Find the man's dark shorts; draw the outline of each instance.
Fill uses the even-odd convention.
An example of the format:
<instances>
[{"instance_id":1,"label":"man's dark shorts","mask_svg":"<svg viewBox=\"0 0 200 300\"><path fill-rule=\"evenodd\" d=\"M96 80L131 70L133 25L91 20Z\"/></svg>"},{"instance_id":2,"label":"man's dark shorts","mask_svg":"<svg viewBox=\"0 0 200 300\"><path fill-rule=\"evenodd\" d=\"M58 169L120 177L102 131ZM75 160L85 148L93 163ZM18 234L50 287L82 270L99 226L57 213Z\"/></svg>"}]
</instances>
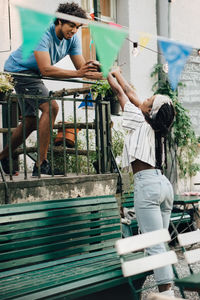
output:
<instances>
[{"instance_id":1,"label":"man's dark shorts","mask_svg":"<svg viewBox=\"0 0 200 300\"><path fill-rule=\"evenodd\" d=\"M25 77L24 78L20 76L21 77L14 76L15 84L15 90L17 94L36 95L41 95L45 97L49 97L49 92L48 90L41 79ZM24 103L25 105L24 110L25 108L25 116L36 116L37 112L36 111L36 99L25 99ZM32 71L28 70L24 71L22 71L19 73L38 75L38 74ZM23 102L21 98L18 98L19 103L21 111L22 113L23 109ZM42 99L38 99L38 106L39 106L43 103L47 102L47 100Z\"/></svg>"}]
</instances>

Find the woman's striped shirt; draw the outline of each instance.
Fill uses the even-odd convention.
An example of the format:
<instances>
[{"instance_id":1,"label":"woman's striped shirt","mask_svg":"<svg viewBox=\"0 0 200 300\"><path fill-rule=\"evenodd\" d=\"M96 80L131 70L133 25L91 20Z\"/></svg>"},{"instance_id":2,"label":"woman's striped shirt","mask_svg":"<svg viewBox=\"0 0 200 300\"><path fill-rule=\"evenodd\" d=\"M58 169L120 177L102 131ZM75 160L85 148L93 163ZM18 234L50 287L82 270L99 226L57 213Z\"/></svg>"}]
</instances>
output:
<instances>
[{"instance_id":1,"label":"woman's striped shirt","mask_svg":"<svg viewBox=\"0 0 200 300\"><path fill-rule=\"evenodd\" d=\"M129 101L124 106L123 118L123 122L122 124L123 128L128 130L128 134L125 138L123 153L122 162L122 166L125 167L129 166L129 164L137 159L149 164L155 168L156 163L155 156L155 136L154 131L151 126L147 123L141 110Z\"/></svg>"}]
</instances>

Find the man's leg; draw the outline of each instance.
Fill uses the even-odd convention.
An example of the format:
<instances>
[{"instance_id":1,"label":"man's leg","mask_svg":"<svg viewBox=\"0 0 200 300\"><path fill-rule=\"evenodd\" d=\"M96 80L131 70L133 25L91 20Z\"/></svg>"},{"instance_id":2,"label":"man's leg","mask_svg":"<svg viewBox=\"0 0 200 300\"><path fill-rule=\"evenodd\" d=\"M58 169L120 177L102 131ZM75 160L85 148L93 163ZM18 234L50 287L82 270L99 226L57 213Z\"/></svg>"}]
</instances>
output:
<instances>
[{"instance_id":1,"label":"man's leg","mask_svg":"<svg viewBox=\"0 0 200 300\"><path fill-rule=\"evenodd\" d=\"M42 112L39 123L39 130L40 150L40 163L41 165L43 161L47 159L47 154L50 141L50 129L49 110L49 104L47 101L39 106L39 108ZM52 128L54 125L55 121L58 111L58 105L56 101L54 99L52 102L52 118L51 123L52 121Z\"/></svg>"},{"instance_id":2,"label":"man's leg","mask_svg":"<svg viewBox=\"0 0 200 300\"><path fill-rule=\"evenodd\" d=\"M23 129L22 122L13 132L11 138L11 144L12 152L19 146L22 144L23 140ZM26 117L25 120L25 137L27 138L36 128L36 118L34 117ZM9 153L9 149L7 144L6 146L0 154L0 160L1 160L8 157Z\"/></svg>"}]
</instances>

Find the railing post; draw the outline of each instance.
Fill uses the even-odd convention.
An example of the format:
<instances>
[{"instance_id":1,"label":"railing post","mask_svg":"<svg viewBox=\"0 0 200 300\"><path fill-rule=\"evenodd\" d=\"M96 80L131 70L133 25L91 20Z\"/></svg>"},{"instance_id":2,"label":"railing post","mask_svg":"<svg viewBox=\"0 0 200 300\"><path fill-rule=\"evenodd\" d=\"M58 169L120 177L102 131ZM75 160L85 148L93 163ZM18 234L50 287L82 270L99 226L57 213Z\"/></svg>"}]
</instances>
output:
<instances>
[{"instance_id":1,"label":"railing post","mask_svg":"<svg viewBox=\"0 0 200 300\"><path fill-rule=\"evenodd\" d=\"M38 175L39 179L41 177L40 166L40 144L39 129L39 104L38 100L39 100L37 96L36 99L36 120L37 136L37 157L38 171Z\"/></svg>"},{"instance_id":2,"label":"railing post","mask_svg":"<svg viewBox=\"0 0 200 300\"><path fill-rule=\"evenodd\" d=\"M53 144L53 132L52 117L52 103L51 99L48 99L49 105L49 123L50 127L49 125L50 135L50 150L51 164L51 168L52 176L54 176L54 159Z\"/></svg>"},{"instance_id":3,"label":"railing post","mask_svg":"<svg viewBox=\"0 0 200 300\"><path fill-rule=\"evenodd\" d=\"M23 95L22 100L22 122L23 138L23 142L24 158L24 179L27 179L27 168L26 153L27 155L26 146L26 133L25 118L25 100Z\"/></svg>"},{"instance_id":4,"label":"railing post","mask_svg":"<svg viewBox=\"0 0 200 300\"><path fill-rule=\"evenodd\" d=\"M12 174L13 176L12 172L13 168L12 153L11 136L11 99L9 96L8 101L8 144L9 158L9 162L10 176L10 180L12 180Z\"/></svg>"},{"instance_id":5,"label":"railing post","mask_svg":"<svg viewBox=\"0 0 200 300\"><path fill-rule=\"evenodd\" d=\"M76 156L75 154L76 160L76 175L78 175L80 170L79 171L78 158L78 151L77 136L77 123L76 108L76 96L77 96L75 93L74 98L73 108L74 116L74 125L75 141L75 150Z\"/></svg>"},{"instance_id":6,"label":"railing post","mask_svg":"<svg viewBox=\"0 0 200 300\"><path fill-rule=\"evenodd\" d=\"M96 170L98 174L101 173L101 153L100 132L100 111L101 95L98 95L95 100L96 101L95 110L95 128L96 146Z\"/></svg>"},{"instance_id":7,"label":"railing post","mask_svg":"<svg viewBox=\"0 0 200 300\"><path fill-rule=\"evenodd\" d=\"M11 127L15 128L18 124L18 112L17 114L18 108L17 110L18 103L13 101L14 98L16 102L16 96L15 98L11 95L8 97L11 98L10 111L10 115L11 121L10 119ZM2 103L2 122L3 128L8 128L8 102L4 102L6 103ZM13 168L17 170L18 170L19 165L19 161L18 156L17 158L13 158ZM3 133L3 149L8 143L8 133Z\"/></svg>"},{"instance_id":8,"label":"railing post","mask_svg":"<svg viewBox=\"0 0 200 300\"><path fill-rule=\"evenodd\" d=\"M64 105L64 101L62 98L61 102L62 112L62 124L63 140L63 152L64 158L63 156L64 170L64 175L65 177L67 172L66 169L66 146L65 131L66 133L65 126L65 116Z\"/></svg>"},{"instance_id":9,"label":"railing post","mask_svg":"<svg viewBox=\"0 0 200 300\"><path fill-rule=\"evenodd\" d=\"M100 136L101 148L100 146L101 152L101 168L103 173L107 173L108 171L108 133L108 129L107 122L108 124L107 106L109 103L101 102L100 105Z\"/></svg>"},{"instance_id":10,"label":"railing post","mask_svg":"<svg viewBox=\"0 0 200 300\"><path fill-rule=\"evenodd\" d=\"M107 141L107 172L112 172L112 157L111 152L112 148L111 127L111 115L110 102L108 102L108 104L106 106L106 125Z\"/></svg>"}]
</instances>

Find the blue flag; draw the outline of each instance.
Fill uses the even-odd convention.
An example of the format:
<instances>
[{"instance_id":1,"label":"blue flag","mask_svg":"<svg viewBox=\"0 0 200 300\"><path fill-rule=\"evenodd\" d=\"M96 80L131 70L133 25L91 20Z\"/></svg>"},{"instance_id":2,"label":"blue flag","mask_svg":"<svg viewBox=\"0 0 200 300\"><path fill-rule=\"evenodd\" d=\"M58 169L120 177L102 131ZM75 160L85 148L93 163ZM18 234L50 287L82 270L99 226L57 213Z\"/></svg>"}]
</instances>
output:
<instances>
[{"instance_id":1,"label":"blue flag","mask_svg":"<svg viewBox=\"0 0 200 300\"><path fill-rule=\"evenodd\" d=\"M87 103L87 107L89 108L93 108L94 106L93 107L93 102L86 101L82 101L80 105L79 104L78 108L82 108L86 107L86 103ZM85 97L84 99L87 100L93 100L92 97L92 95L90 91Z\"/></svg>"},{"instance_id":2,"label":"blue flag","mask_svg":"<svg viewBox=\"0 0 200 300\"><path fill-rule=\"evenodd\" d=\"M168 73L169 81L172 89L175 90L178 84L180 77L182 71L186 62L188 57L192 50L192 47L175 42L162 40L159 40L159 44L165 58L168 63L169 70Z\"/></svg>"}]
</instances>

